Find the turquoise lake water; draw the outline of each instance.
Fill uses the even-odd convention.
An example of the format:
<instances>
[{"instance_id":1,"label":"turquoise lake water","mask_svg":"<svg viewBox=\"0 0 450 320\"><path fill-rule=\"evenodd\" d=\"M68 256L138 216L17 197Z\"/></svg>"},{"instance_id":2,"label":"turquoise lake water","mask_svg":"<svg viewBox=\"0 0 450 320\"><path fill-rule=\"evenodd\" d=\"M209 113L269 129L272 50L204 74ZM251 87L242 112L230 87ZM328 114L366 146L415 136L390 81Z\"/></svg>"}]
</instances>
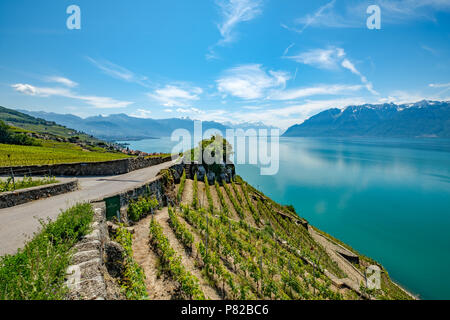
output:
<instances>
[{"instance_id":1,"label":"turquoise lake water","mask_svg":"<svg viewBox=\"0 0 450 320\"><path fill-rule=\"evenodd\" d=\"M273 176L261 176L259 168L253 165L237 165L237 174L279 203L294 205L298 213L315 226L345 242L360 252L382 263L394 280L423 299L450 299L450 141L426 139L342 139L280 138L280 161L279 172ZM129 141L131 148L149 152L170 152L174 143L168 139Z\"/></svg>"}]
</instances>

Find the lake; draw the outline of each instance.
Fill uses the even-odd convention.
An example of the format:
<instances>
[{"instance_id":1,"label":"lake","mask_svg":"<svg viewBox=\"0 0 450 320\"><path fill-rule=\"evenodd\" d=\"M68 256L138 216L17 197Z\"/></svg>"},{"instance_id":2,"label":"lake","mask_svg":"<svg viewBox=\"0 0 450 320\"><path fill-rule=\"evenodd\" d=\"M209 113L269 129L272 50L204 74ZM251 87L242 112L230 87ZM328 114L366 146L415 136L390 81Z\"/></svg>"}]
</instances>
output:
<instances>
[{"instance_id":1,"label":"lake","mask_svg":"<svg viewBox=\"0 0 450 320\"><path fill-rule=\"evenodd\" d=\"M450 299L450 141L429 139L340 139L318 138L280 138L280 171L275 176L261 176L259 168L254 165L237 165L237 174L279 203L294 205L298 213L313 225L338 238L362 253L378 261L389 271L391 278L423 299ZM168 138L153 140L129 141L130 148L150 152L170 152L174 143Z\"/></svg>"}]
</instances>

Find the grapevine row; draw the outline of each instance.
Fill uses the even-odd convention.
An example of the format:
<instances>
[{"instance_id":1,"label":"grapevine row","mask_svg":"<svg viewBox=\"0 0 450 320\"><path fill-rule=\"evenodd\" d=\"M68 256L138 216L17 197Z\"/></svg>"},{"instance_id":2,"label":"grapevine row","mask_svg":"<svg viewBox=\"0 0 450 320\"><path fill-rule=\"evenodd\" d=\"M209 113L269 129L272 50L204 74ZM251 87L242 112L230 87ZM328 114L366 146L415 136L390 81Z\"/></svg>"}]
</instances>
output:
<instances>
[{"instance_id":1,"label":"grapevine row","mask_svg":"<svg viewBox=\"0 0 450 320\"><path fill-rule=\"evenodd\" d=\"M182 291L189 299L204 300L205 297L199 285L198 279L185 269L181 262L181 257L176 255L175 250L170 245L169 240L165 237L161 225L152 218L150 225L150 231L151 243L157 250L160 254L160 260L163 267L173 279L179 283Z\"/></svg>"}]
</instances>

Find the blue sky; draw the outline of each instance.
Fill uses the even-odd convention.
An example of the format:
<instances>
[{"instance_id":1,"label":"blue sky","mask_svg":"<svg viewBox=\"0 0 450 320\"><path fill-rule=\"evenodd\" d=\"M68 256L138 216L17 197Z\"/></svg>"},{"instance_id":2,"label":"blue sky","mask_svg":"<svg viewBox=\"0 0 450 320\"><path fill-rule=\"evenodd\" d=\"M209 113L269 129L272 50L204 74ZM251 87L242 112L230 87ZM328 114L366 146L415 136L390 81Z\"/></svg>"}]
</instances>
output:
<instances>
[{"instance_id":1,"label":"blue sky","mask_svg":"<svg viewBox=\"0 0 450 320\"><path fill-rule=\"evenodd\" d=\"M187 116L194 119L238 122L257 121L285 128L330 107L343 107L354 104L390 102L413 102L424 99L450 100L450 0L373 0L369 1L229 0L142 0L128 1L78 0L3 1L0 6L0 105L11 108L75 114L84 117L93 115L121 113L141 117L166 118ZM81 30L68 30L66 8L73 3L81 8ZM366 25L368 6L374 4L381 8L381 30L369 30Z\"/></svg>"}]
</instances>

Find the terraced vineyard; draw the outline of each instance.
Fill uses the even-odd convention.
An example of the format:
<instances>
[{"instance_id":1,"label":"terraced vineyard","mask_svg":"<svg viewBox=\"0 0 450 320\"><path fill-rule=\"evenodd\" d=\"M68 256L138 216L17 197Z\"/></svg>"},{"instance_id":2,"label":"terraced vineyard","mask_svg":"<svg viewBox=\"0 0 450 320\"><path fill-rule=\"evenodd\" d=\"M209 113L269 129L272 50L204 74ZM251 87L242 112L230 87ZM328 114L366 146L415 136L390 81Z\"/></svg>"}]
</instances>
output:
<instances>
[{"instance_id":1,"label":"terraced vineyard","mask_svg":"<svg viewBox=\"0 0 450 320\"><path fill-rule=\"evenodd\" d=\"M138 223L134 230L146 230L148 256L157 256L157 262L143 263L142 267L147 277L146 283L149 296L156 292L161 296L179 299L367 299L411 299L409 295L389 280L387 273L383 270L381 290L370 290L365 287L363 271L373 262L360 255L357 263L351 263L335 252L336 241L315 230L293 212L271 200L238 177L232 183L221 186L217 182L210 186L196 179L188 180L184 174L176 191L179 204L175 207L163 208ZM164 295L160 294L165 288L158 285L165 276L171 288ZM142 238L138 231L135 237Z\"/></svg>"}]
</instances>

